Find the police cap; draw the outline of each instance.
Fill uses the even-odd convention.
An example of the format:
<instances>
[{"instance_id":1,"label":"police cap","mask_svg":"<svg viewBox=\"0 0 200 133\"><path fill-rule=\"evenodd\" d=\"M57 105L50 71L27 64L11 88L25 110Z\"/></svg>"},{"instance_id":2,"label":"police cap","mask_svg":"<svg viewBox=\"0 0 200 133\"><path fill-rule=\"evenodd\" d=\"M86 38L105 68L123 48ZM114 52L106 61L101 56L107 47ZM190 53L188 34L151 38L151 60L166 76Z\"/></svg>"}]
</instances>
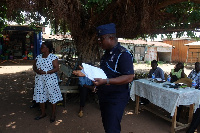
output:
<instances>
[{"instance_id":1,"label":"police cap","mask_svg":"<svg viewBox=\"0 0 200 133\"><path fill-rule=\"evenodd\" d=\"M101 25L96 28L97 30L98 36L101 36L107 34L115 34L116 32L115 24L114 23L110 23L110 24Z\"/></svg>"}]
</instances>

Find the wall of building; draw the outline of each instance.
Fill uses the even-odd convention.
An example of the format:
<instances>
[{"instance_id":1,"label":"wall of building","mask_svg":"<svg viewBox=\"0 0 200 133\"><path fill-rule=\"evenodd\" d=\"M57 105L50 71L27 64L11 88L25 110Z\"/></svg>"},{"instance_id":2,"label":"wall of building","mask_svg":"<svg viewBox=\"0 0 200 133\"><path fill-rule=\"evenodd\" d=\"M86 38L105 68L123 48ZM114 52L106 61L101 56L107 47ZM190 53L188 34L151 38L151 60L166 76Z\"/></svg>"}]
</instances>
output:
<instances>
[{"instance_id":1,"label":"wall of building","mask_svg":"<svg viewBox=\"0 0 200 133\"><path fill-rule=\"evenodd\" d=\"M147 51L145 55L144 61L148 61L157 60L157 47L149 47L148 46Z\"/></svg>"},{"instance_id":2,"label":"wall of building","mask_svg":"<svg viewBox=\"0 0 200 133\"><path fill-rule=\"evenodd\" d=\"M188 47L187 56L186 63L190 63L194 64L196 62L200 62L200 44L199 46L189 45L190 46L186 46Z\"/></svg>"},{"instance_id":3,"label":"wall of building","mask_svg":"<svg viewBox=\"0 0 200 133\"><path fill-rule=\"evenodd\" d=\"M187 53L186 55L188 48L188 47L183 44L187 44L195 41L185 40L166 40L162 42L172 45L173 49L172 47L172 52L171 61L174 62L186 62L187 57Z\"/></svg>"}]
</instances>

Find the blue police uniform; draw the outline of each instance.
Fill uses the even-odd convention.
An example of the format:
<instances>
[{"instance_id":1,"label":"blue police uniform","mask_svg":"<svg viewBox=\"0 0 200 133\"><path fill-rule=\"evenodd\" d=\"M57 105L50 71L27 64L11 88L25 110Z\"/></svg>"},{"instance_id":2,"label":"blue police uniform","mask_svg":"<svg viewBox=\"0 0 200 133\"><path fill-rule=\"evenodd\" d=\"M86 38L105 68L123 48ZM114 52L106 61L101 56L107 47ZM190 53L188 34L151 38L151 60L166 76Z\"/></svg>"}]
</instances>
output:
<instances>
[{"instance_id":1,"label":"blue police uniform","mask_svg":"<svg viewBox=\"0 0 200 133\"><path fill-rule=\"evenodd\" d=\"M127 104L130 97L130 93L129 84L124 84L122 85L103 85L98 87L99 104L100 104L101 113L103 125L106 133L120 133L121 129L120 123L123 115L124 110ZM133 62L131 53L126 49L123 47L118 43L111 51L106 50L104 55L101 60L100 66L101 70L102 68L106 74L108 78L114 78L118 77L122 75L127 75L134 74L133 66Z\"/></svg>"}]
</instances>

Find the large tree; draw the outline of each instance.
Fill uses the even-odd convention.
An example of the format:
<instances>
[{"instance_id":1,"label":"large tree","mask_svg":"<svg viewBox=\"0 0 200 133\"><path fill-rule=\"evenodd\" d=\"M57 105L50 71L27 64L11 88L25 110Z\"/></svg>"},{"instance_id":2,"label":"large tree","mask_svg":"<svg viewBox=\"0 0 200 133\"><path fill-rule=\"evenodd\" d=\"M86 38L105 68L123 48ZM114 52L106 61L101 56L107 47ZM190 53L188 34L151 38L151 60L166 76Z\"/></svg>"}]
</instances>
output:
<instances>
[{"instance_id":1,"label":"large tree","mask_svg":"<svg viewBox=\"0 0 200 133\"><path fill-rule=\"evenodd\" d=\"M63 32L70 31L77 49L79 57L82 57L83 61L94 61L94 59L99 57L98 51L97 38L95 32L95 27L102 24L110 23L112 22L116 24L117 32L117 37L128 38L135 38L143 36L144 37L148 35L153 36L162 33L167 34L177 32L177 35L182 35L184 31L188 31L189 35L193 35L192 32L199 28L200 24L200 0L0 0L0 4L2 5L2 9L0 11L0 23L3 17L9 20L17 20L21 23L24 19L27 20L32 20L32 26L42 25L40 23L41 15L46 17L46 21L50 21L56 33L57 32ZM21 11L29 12L27 17L23 18L21 14L20 15ZM6 9L6 16L1 17L5 11Z\"/></svg>"}]
</instances>

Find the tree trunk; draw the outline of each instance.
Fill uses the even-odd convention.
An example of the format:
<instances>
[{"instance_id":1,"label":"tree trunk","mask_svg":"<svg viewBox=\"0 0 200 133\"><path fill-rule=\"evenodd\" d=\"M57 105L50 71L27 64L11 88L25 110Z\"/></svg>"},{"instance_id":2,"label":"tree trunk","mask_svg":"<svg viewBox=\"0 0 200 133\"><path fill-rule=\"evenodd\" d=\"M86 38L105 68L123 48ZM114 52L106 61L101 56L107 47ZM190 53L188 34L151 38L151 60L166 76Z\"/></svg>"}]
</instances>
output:
<instances>
[{"instance_id":1,"label":"tree trunk","mask_svg":"<svg viewBox=\"0 0 200 133\"><path fill-rule=\"evenodd\" d=\"M95 33L91 34L93 35L83 34L80 36L75 37L73 38L74 40L75 45L78 53L77 53L79 58L82 62L89 63L89 62L92 63L99 61L100 61L100 54L101 50L99 50L99 47L97 41L96 35Z\"/></svg>"}]
</instances>

